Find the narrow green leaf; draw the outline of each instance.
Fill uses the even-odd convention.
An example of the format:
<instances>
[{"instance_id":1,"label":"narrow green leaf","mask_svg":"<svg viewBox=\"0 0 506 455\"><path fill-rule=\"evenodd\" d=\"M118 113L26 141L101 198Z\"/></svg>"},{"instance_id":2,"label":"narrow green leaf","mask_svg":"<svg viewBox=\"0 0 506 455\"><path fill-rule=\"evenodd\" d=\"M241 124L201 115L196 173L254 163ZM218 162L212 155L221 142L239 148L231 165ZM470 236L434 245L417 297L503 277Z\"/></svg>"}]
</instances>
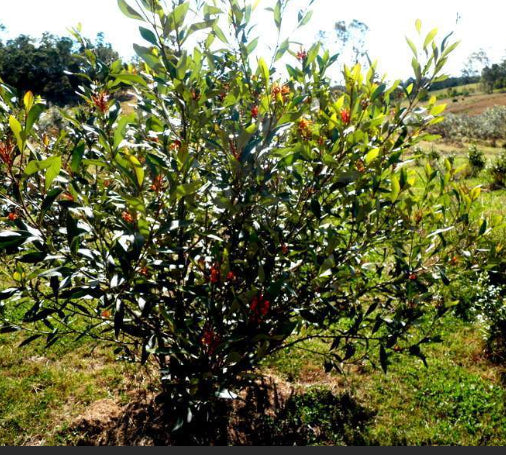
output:
<instances>
[{"instance_id":1,"label":"narrow green leaf","mask_svg":"<svg viewBox=\"0 0 506 455\"><path fill-rule=\"evenodd\" d=\"M183 24L190 5L188 1L179 5L174 9L172 13L172 16L174 23L170 25L172 25L176 28L178 28Z\"/></svg>"},{"instance_id":2,"label":"narrow green leaf","mask_svg":"<svg viewBox=\"0 0 506 455\"><path fill-rule=\"evenodd\" d=\"M62 161L60 156L56 156L51 158L51 163L49 167L47 169L45 177L45 186L46 192L50 187L51 185L54 180L59 174L61 170Z\"/></svg>"},{"instance_id":3,"label":"narrow green leaf","mask_svg":"<svg viewBox=\"0 0 506 455\"><path fill-rule=\"evenodd\" d=\"M366 164L370 164L373 161L379 156L380 150L379 148L375 148L368 152L365 157L365 162Z\"/></svg>"},{"instance_id":4,"label":"narrow green leaf","mask_svg":"<svg viewBox=\"0 0 506 455\"><path fill-rule=\"evenodd\" d=\"M26 135L28 135L31 131L34 125L40 116L43 111L44 111L45 107L43 104L38 103L38 104L33 105L28 114L25 127Z\"/></svg>"},{"instance_id":5,"label":"narrow green leaf","mask_svg":"<svg viewBox=\"0 0 506 455\"><path fill-rule=\"evenodd\" d=\"M17 145L20 151L24 151L23 150L22 127L20 123L15 117L11 115L9 118L9 125L16 139L17 143Z\"/></svg>"},{"instance_id":6,"label":"narrow green leaf","mask_svg":"<svg viewBox=\"0 0 506 455\"><path fill-rule=\"evenodd\" d=\"M281 15L281 0L278 0L274 8L273 13L274 17L274 21L278 30L281 28L281 20L282 22Z\"/></svg>"},{"instance_id":7,"label":"narrow green leaf","mask_svg":"<svg viewBox=\"0 0 506 455\"><path fill-rule=\"evenodd\" d=\"M144 21L144 18L124 0L118 0L118 5L120 9L127 17L138 20Z\"/></svg>"},{"instance_id":8,"label":"narrow green leaf","mask_svg":"<svg viewBox=\"0 0 506 455\"><path fill-rule=\"evenodd\" d=\"M72 153L71 163L70 165L72 172L77 172L81 164L84 154L85 149L85 145L84 142L80 142L74 149Z\"/></svg>"},{"instance_id":9,"label":"narrow green leaf","mask_svg":"<svg viewBox=\"0 0 506 455\"><path fill-rule=\"evenodd\" d=\"M407 37L406 36L406 40L412 51L416 59L418 57L418 53L416 47L412 41Z\"/></svg>"},{"instance_id":10,"label":"narrow green leaf","mask_svg":"<svg viewBox=\"0 0 506 455\"><path fill-rule=\"evenodd\" d=\"M158 41L156 36L154 32L153 31L141 26L139 29L141 35L143 39L144 39L153 45L158 45Z\"/></svg>"},{"instance_id":11,"label":"narrow green leaf","mask_svg":"<svg viewBox=\"0 0 506 455\"><path fill-rule=\"evenodd\" d=\"M396 201L400 193L400 188L401 190L400 183L398 177L394 175L391 179L391 189L390 198L392 203Z\"/></svg>"},{"instance_id":12,"label":"narrow green leaf","mask_svg":"<svg viewBox=\"0 0 506 455\"><path fill-rule=\"evenodd\" d=\"M432 42L438 31L438 30L439 29L435 28L428 33L425 39L423 47L424 49L425 50L429 44L430 43Z\"/></svg>"},{"instance_id":13,"label":"narrow green leaf","mask_svg":"<svg viewBox=\"0 0 506 455\"><path fill-rule=\"evenodd\" d=\"M311 19L313 12L312 10L309 10L301 20L299 20L298 27L301 27L307 24Z\"/></svg>"},{"instance_id":14,"label":"narrow green leaf","mask_svg":"<svg viewBox=\"0 0 506 455\"><path fill-rule=\"evenodd\" d=\"M265 83L267 84L269 83L270 73L269 69L263 57L258 58L258 65L259 71L263 78Z\"/></svg>"}]
</instances>

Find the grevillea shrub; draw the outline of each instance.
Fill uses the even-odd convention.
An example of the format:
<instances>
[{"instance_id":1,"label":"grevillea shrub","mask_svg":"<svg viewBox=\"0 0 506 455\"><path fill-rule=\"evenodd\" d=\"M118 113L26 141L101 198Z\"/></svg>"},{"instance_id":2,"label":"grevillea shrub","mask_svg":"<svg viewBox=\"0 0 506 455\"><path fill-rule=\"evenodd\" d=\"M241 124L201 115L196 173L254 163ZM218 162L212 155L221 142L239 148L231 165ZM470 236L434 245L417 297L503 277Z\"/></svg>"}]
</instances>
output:
<instances>
[{"instance_id":1,"label":"grevillea shrub","mask_svg":"<svg viewBox=\"0 0 506 455\"><path fill-rule=\"evenodd\" d=\"M4 310L3 332L28 329L27 341L43 336L49 345L73 333L115 343L118 355L143 362L153 359L159 366L164 401L178 419L175 428L195 416L210 417L216 397L229 397L241 388L264 357L304 339L318 338L329 343L321 361L327 370L340 369L344 363L370 361L386 369L391 355L405 353L424 358L422 347L433 338L412 327L442 315L451 304L440 291L470 259L459 251L473 249L477 238L489 229L473 224L468 211L480 192L453 184L454 169L448 160L440 171L427 165L421 173L411 168L406 152L419 141L430 139L425 129L441 120L442 109L432 98L424 108L417 104L431 82L438 79L453 45L436 43L434 32L422 37L419 51L413 43L415 83L404 89L377 76L374 66L364 73L360 66L342 67L343 88L332 88L328 69L337 72L336 57L316 44L304 48L280 39L271 64L253 54L257 41L251 26L252 7L235 0L213 3L175 1L172 8L157 0L142 0L142 11L120 0L121 10L139 22L146 47L135 45L141 64L126 66L117 61L108 67L90 52L83 67L82 106L64 112L62 129L43 131L37 123L45 105L29 92L19 96L2 84L0 140L2 220L0 246L7 285L1 294ZM136 107L123 109L113 98L126 83L137 96ZM273 26L280 30L287 1L275 2ZM300 27L308 20L308 10L299 14Z\"/></svg>"}]
</instances>

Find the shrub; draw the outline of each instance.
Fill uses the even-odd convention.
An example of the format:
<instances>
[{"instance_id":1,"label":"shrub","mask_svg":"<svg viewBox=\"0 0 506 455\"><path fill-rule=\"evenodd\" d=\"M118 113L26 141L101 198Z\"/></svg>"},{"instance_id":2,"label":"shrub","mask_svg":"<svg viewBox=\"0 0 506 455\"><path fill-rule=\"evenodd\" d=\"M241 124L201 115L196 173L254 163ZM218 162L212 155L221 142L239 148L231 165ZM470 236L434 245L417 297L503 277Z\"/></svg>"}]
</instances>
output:
<instances>
[{"instance_id":1,"label":"shrub","mask_svg":"<svg viewBox=\"0 0 506 455\"><path fill-rule=\"evenodd\" d=\"M493 185L496 187L506 187L506 152L502 152L492 163L490 169L490 173L492 177L493 181Z\"/></svg>"},{"instance_id":2,"label":"shrub","mask_svg":"<svg viewBox=\"0 0 506 455\"><path fill-rule=\"evenodd\" d=\"M469 147L468 152L468 157L469 165L471 169L471 176L477 176L484 169L486 164L485 157L483 151L479 150L474 144Z\"/></svg>"},{"instance_id":3,"label":"shrub","mask_svg":"<svg viewBox=\"0 0 506 455\"><path fill-rule=\"evenodd\" d=\"M203 5L201 22L189 21L190 2L181 2L173 9L164 9L160 1L142 2L146 11L137 11L122 0L121 9L144 24L140 31L150 47L134 46L143 63L127 69L114 63L108 70L92 52L82 74L102 74L101 79L83 87L83 105L62 114L68 126L57 136L50 137L36 126L44 105L29 92L22 101L8 86L2 84L1 125L2 196L4 216L0 247L10 284L0 298L23 314L22 320L5 320L3 332L30 328L28 342L44 335L48 346L72 333L114 343L118 354L127 359L158 362L163 389L160 398L172 413L174 432L193 419L211 419L218 399L231 397L248 381L261 359L285 347L314 337L328 342L329 351L321 355L326 371L340 370L344 362L368 360L385 368L393 351L424 358L422 348L431 336L419 337L409 329L423 321L440 317L450 306L444 299L432 300L435 292L449 283L458 268L448 267L449 260L463 244L470 250L483 232L470 220L469 211L478 191L470 195L452 182L453 168L448 159L440 170L426 165L420 177L407 167L406 151L428 137L426 128L440 121L443 108L432 100L422 109L417 99L439 75L452 48L446 39L438 48L429 33L424 49L439 49L424 62L413 61L415 80L402 97L391 96L399 86L377 78L374 66L364 74L359 65L343 68L344 92L335 96L326 73L337 58L316 44L295 53L287 40L274 49L273 67L251 56L258 40L250 35L252 7L233 0L226 11L209 4ZM125 115L113 96L124 83L130 85L138 100L135 112ZM279 31L286 2L278 1L273 12L275 25ZM278 76L280 59L293 53L283 76ZM230 20L230 34L220 29L219 17ZM308 15L298 16L302 27Z\"/></svg>"}]
</instances>

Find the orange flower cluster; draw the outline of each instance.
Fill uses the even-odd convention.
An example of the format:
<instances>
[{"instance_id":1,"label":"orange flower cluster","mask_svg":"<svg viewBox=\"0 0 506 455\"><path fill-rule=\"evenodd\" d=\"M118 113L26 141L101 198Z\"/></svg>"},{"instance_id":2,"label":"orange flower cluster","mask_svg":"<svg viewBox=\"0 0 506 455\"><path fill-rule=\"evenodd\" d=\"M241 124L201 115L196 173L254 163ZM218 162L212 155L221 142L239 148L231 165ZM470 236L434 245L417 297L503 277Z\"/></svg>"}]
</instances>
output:
<instances>
[{"instance_id":1,"label":"orange flower cluster","mask_svg":"<svg viewBox=\"0 0 506 455\"><path fill-rule=\"evenodd\" d=\"M16 221L14 220L18 219L18 215L16 213L12 212L8 214L8 219L11 221Z\"/></svg>"},{"instance_id":2,"label":"orange flower cluster","mask_svg":"<svg viewBox=\"0 0 506 455\"><path fill-rule=\"evenodd\" d=\"M311 126L312 122L310 120L302 118L299 122L298 125L298 129L299 133L304 140L307 140L311 139L312 135Z\"/></svg>"},{"instance_id":3,"label":"orange flower cluster","mask_svg":"<svg viewBox=\"0 0 506 455\"><path fill-rule=\"evenodd\" d=\"M251 110L251 114L252 118L256 119L257 118L259 114L259 110L258 106L255 105Z\"/></svg>"},{"instance_id":4,"label":"orange flower cluster","mask_svg":"<svg viewBox=\"0 0 506 455\"><path fill-rule=\"evenodd\" d=\"M102 113L106 113L109 109L109 95L104 91L100 91L98 94L92 95L92 99L93 103L98 110Z\"/></svg>"},{"instance_id":5,"label":"orange flower cluster","mask_svg":"<svg viewBox=\"0 0 506 455\"><path fill-rule=\"evenodd\" d=\"M158 175L154 178L153 183L149 188L157 193L158 193L162 190L163 186L163 177L160 175Z\"/></svg>"},{"instance_id":6,"label":"orange flower cluster","mask_svg":"<svg viewBox=\"0 0 506 455\"><path fill-rule=\"evenodd\" d=\"M180 140L176 140L170 145L170 149L173 150L178 150L181 146L182 144Z\"/></svg>"},{"instance_id":7,"label":"orange flower cluster","mask_svg":"<svg viewBox=\"0 0 506 455\"><path fill-rule=\"evenodd\" d=\"M366 170L366 168L363 160L360 159L356 161L355 166L357 170L361 173L364 173Z\"/></svg>"},{"instance_id":8,"label":"orange flower cluster","mask_svg":"<svg viewBox=\"0 0 506 455\"><path fill-rule=\"evenodd\" d=\"M128 211L124 211L122 214L122 219L127 223L132 223L134 222L134 218Z\"/></svg>"},{"instance_id":9,"label":"orange flower cluster","mask_svg":"<svg viewBox=\"0 0 506 455\"><path fill-rule=\"evenodd\" d=\"M276 82L272 87L271 92L272 99L277 101L280 96L284 103L285 102L286 102L288 97L290 94L290 87L287 85L279 86Z\"/></svg>"}]
</instances>

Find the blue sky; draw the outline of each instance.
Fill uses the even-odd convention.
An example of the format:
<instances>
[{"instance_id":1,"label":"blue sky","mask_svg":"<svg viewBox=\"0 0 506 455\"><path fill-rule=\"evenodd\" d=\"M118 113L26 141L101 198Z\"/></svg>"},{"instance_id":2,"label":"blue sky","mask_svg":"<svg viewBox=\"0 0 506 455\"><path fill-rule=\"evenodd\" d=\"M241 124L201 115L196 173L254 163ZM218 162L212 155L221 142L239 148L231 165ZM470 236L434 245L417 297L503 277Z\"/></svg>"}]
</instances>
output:
<instances>
[{"instance_id":1,"label":"blue sky","mask_svg":"<svg viewBox=\"0 0 506 455\"><path fill-rule=\"evenodd\" d=\"M318 30L330 31L335 21L357 19L367 24L370 28L367 45L372 57L380 61L380 71L387 73L390 78L410 76L410 51L404 39L406 35L415 36L414 21L420 17L426 31L437 26L440 30L440 35L452 31L462 43L451 59L446 71L458 76L466 59L471 52L484 48L493 62L506 57L506 41L504 37L504 19L506 15L506 2L495 0L426 0L419 2L404 0L358 0L353 1L331 0L315 0L313 20L296 38L309 45L314 41ZM61 35L68 35L67 29L82 22L84 35L93 37L99 32L104 32L106 39L125 57L132 56L132 43L142 41L138 36L138 23L121 15L115 0L0 0L0 22L8 28L0 37L4 39L23 33L37 37L46 31ZM257 31L263 40L274 41L274 25L263 9L274 4L274 0L261 0L257 9L259 25ZM295 14L303 4L304 0L292 0L293 6L290 11Z\"/></svg>"}]
</instances>

